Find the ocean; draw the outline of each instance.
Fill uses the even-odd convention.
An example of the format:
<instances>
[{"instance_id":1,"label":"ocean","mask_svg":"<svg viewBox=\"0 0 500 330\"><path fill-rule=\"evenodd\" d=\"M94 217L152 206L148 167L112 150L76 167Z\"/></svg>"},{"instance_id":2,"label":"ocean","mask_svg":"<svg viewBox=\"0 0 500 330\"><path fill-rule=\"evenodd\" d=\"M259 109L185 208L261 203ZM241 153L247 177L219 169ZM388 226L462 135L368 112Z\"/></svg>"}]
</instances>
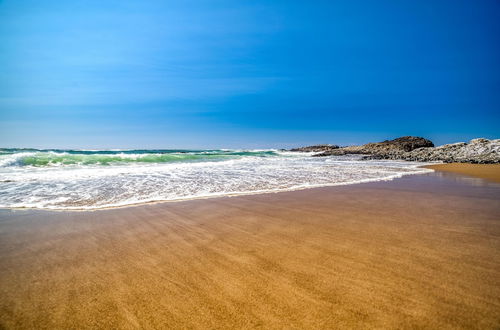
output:
<instances>
[{"instance_id":1,"label":"ocean","mask_svg":"<svg viewBox=\"0 0 500 330\"><path fill-rule=\"evenodd\" d=\"M424 164L414 162L379 160L362 160L360 156L312 157L313 153L301 153L273 150L112 150L9 149L0 149L0 208L32 208L66 210L81 210L114 207L158 201L173 201L213 197L296 190L315 187L341 185L393 179L410 174L426 173L432 170L417 167Z\"/></svg>"}]
</instances>

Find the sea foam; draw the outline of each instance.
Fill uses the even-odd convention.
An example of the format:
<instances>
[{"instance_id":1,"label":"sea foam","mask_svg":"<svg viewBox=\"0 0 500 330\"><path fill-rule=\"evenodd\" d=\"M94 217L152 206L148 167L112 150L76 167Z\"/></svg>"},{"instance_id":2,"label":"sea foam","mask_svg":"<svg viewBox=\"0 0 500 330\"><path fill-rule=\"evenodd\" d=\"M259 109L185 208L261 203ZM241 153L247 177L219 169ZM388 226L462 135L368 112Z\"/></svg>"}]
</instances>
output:
<instances>
[{"instance_id":1,"label":"sea foam","mask_svg":"<svg viewBox=\"0 0 500 330\"><path fill-rule=\"evenodd\" d=\"M189 199L283 191L393 179L404 175L428 172L432 170L417 167L422 163L396 161L365 161L358 156L322 157L311 157L311 153L294 153L271 150L124 150L117 151L39 150L0 149L0 207L9 208L76 209L94 209L120 206L157 201L172 201Z\"/></svg>"}]
</instances>

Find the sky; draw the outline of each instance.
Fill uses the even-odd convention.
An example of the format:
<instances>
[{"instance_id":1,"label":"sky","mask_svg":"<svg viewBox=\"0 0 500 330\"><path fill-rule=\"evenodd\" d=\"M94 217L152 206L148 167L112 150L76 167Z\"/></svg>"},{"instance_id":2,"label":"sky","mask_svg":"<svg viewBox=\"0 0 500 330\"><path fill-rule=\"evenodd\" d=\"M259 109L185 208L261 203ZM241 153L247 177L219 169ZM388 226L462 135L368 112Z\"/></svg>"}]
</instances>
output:
<instances>
[{"instance_id":1,"label":"sky","mask_svg":"<svg viewBox=\"0 0 500 330\"><path fill-rule=\"evenodd\" d=\"M284 148L319 143L347 145L379 141L406 135L424 136L439 144L466 141L476 137L500 138L500 2L496 0L341 1L245 0L120 1L0 0L0 147L73 148Z\"/></svg>"}]
</instances>

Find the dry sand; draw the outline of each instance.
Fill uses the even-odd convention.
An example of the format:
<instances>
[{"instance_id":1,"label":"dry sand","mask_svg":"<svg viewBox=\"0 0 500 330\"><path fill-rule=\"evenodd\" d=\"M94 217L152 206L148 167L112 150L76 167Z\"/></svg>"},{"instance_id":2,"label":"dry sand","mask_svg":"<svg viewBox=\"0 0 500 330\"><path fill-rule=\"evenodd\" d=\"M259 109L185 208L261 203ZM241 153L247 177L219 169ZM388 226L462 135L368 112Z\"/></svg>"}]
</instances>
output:
<instances>
[{"instance_id":1,"label":"dry sand","mask_svg":"<svg viewBox=\"0 0 500 330\"><path fill-rule=\"evenodd\" d=\"M457 163L450 163L448 164L438 164L434 165L426 166L425 167L440 171L450 172L465 175L477 177L481 178L495 182L500 183L500 164L479 164Z\"/></svg>"},{"instance_id":2,"label":"dry sand","mask_svg":"<svg viewBox=\"0 0 500 330\"><path fill-rule=\"evenodd\" d=\"M433 173L426 175L414 175L392 181L271 194L168 203L92 212L52 212L29 210L16 211L0 210L0 327L11 328L267 328L307 329L342 328L500 328L500 185L450 174Z\"/></svg>"}]
</instances>

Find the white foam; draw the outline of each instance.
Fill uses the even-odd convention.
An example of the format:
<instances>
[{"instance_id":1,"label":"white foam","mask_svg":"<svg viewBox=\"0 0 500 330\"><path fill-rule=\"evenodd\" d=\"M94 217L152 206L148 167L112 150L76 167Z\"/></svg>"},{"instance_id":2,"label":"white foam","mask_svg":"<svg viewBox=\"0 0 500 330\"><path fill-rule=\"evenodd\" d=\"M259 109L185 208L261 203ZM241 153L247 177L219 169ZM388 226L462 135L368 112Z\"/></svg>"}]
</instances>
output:
<instances>
[{"instance_id":1,"label":"white foam","mask_svg":"<svg viewBox=\"0 0 500 330\"><path fill-rule=\"evenodd\" d=\"M260 157L250 156L222 161L214 161L159 164L136 164L104 166L96 165L88 166L78 165L59 167L0 167L0 207L21 207L55 209L91 209L120 206L156 201L169 201L211 197L284 191L326 186L341 185L393 179L404 175L428 172L432 170L416 167L423 164L418 163L391 161L362 161L357 157L311 157L306 154L289 154L284 152L281 157Z\"/></svg>"},{"instance_id":2,"label":"white foam","mask_svg":"<svg viewBox=\"0 0 500 330\"><path fill-rule=\"evenodd\" d=\"M4 167L13 165L17 163L21 158L32 156L36 154L35 152L20 152L20 153L1 155L0 156L0 167Z\"/></svg>"}]
</instances>

